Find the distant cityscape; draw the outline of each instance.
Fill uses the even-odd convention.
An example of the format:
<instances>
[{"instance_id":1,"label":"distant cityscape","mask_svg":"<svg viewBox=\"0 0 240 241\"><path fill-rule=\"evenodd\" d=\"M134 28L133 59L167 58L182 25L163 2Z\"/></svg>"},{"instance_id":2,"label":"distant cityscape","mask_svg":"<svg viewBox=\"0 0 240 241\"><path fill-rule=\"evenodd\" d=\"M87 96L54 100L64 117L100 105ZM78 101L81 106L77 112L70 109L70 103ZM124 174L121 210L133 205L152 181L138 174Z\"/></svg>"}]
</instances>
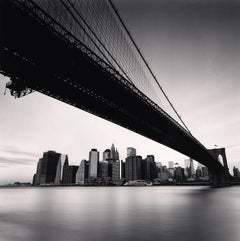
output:
<instances>
[{"instance_id":1,"label":"distant cityscape","mask_svg":"<svg viewBox=\"0 0 240 241\"><path fill-rule=\"evenodd\" d=\"M168 166L164 165L160 162L155 161L154 155L148 155L144 158L137 154L137 150L132 147L127 147L126 156L124 161L119 159L119 154L113 143L111 148L104 151L100 161L100 152L96 149L91 149L89 153L89 160L85 159L81 161L79 166L69 164L68 155L62 154L55 151L48 151L43 153L43 157L40 158L37 164L37 169L34 175L32 184L33 186L64 185L113 185L117 186L126 185L132 186L145 185L184 184L182 183L208 183L210 179L209 176L208 168L199 163L195 170L193 159L185 159L184 162L185 168L181 167L178 163L171 161L168 162ZM240 180L240 170L234 166L233 171L235 181ZM31 183L22 183L16 182L13 186L27 186Z\"/></svg>"},{"instance_id":2,"label":"distant cityscape","mask_svg":"<svg viewBox=\"0 0 240 241\"><path fill-rule=\"evenodd\" d=\"M199 163L195 162L196 167L195 169L193 159L189 158L184 160L184 167L181 167L178 162L169 161L167 165L156 161L154 155L148 155L144 158L137 154L137 150L132 147L127 147L125 160L120 160L117 148L112 144L111 148L104 150L100 161L100 152L94 148L90 150L88 160L85 159L81 161L79 166L69 164L68 155L59 153L51 150L44 152L37 164L36 173L34 174L32 183L28 182L25 183L17 182L3 186L45 186L74 185L87 186L91 185L102 186L123 186L121 185L130 186L159 185L179 185L184 184L189 185L193 184L200 185L209 184L211 177L207 167ZM240 172L238 168L234 166L233 169L233 182L240 183Z\"/></svg>"}]
</instances>

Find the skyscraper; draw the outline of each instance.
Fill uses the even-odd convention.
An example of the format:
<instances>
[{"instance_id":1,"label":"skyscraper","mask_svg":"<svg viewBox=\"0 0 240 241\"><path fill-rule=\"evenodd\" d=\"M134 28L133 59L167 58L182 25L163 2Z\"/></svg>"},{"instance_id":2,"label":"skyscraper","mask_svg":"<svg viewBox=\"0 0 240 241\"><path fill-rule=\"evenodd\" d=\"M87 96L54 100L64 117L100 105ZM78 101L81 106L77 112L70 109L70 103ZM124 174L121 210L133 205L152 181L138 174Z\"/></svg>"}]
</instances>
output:
<instances>
[{"instance_id":1,"label":"skyscraper","mask_svg":"<svg viewBox=\"0 0 240 241\"><path fill-rule=\"evenodd\" d=\"M126 158L125 169L125 176L127 181L131 180L135 180L143 178L142 177L141 172L142 157L140 156L130 156Z\"/></svg>"},{"instance_id":2,"label":"skyscraper","mask_svg":"<svg viewBox=\"0 0 240 241\"><path fill-rule=\"evenodd\" d=\"M168 164L168 168L174 169L174 162L173 161L169 161Z\"/></svg>"},{"instance_id":3,"label":"skyscraper","mask_svg":"<svg viewBox=\"0 0 240 241\"><path fill-rule=\"evenodd\" d=\"M197 182L198 180L202 179L202 170L199 165L196 170L196 178Z\"/></svg>"},{"instance_id":4,"label":"skyscraper","mask_svg":"<svg viewBox=\"0 0 240 241\"><path fill-rule=\"evenodd\" d=\"M65 165L63 169L63 173L62 182L64 184L71 184L75 183L76 179L76 175L78 168L78 166L72 165Z\"/></svg>"},{"instance_id":5,"label":"skyscraper","mask_svg":"<svg viewBox=\"0 0 240 241\"><path fill-rule=\"evenodd\" d=\"M110 152L110 159L113 161L119 160L119 154L117 148L115 148L114 144L112 144Z\"/></svg>"},{"instance_id":6,"label":"skyscraper","mask_svg":"<svg viewBox=\"0 0 240 241\"><path fill-rule=\"evenodd\" d=\"M158 169L161 169L162 167L162 163L161 162L157 162L156 165Z\"/></svg>"},{"instance_id":7,"label":"skyscraper","mask_svg":"<svg viewBox=\"0 0 240 241\"><path fill-rule=\"evenodd\" d=\"M124 163L122 159L121 161L121 178L125 178L125 163L126 165L125 161Z\"/></svg>"},{"instance_id":8,"label":"skyscraper","mask_svg":"<svg viewBox=\"0 0 240 241\"><path fill-rule=\"evenodd\" d=\"M240 179L240 172L238 168L234 166L233 169L233 175L235 180L236 180Z\"/></svg>"},{"instance_id":9,"label":"skyscraper","mask_svg":"<svg viewBox=\"0 0 240 241\"><path fill-rule=\"evenodd\" d=\"M85 160L82 160L78 168L76 175L76 184L83 184L87 182L89 169L89 162Z\"/></svg>"},{"instance_id":10,"label":"skyscraper","mask_svg":"<svg viewBox=\"0 0 240 241\"><path fill-rule=\"evenodd\" d=\"M56 174L55 178L54 183L55 184L59 185L61 183L63 175L63 167L64 165L68 165L68 156L63 154L61 154L61 156L59 158L56 169Z\"/></svg>"},{"instance_id":11,"label":"skyscraper","mask_svg":"<svg viewBox=\"0 0 240 241\"><path fill-rule=\"evenodd\" d=\"M202 175L204 180L209 180L209 177L208 168L204 166L202 166Z\"/></svg>"},{"instance_id":12,"label":"skyscraper","mask_svg":"<svg viewBox=\"0 0 240 241\"><path fill-rule=\"evenodd\" d=\"M54 151L43 152L43 157L39 159L39 161L37 167L37 171L35 181L35 185L48 184L54 184L56 176L58 163L61 154Z\"/></svg>"},{"instance_id":13,"label":"skyscraper","mask_svg":"<svg viewBox=\"0 0 240 241\"><path fill-rule=\"evenodd\" d=\"M33 184L34 186L39 185L40 185L40 181L42 166L43 158L40 158L37 165L37 169L34 180Z\"/></svg>"},{"instance_id":14,"label":"skyscraper","mask_svg":"<svg viewBox=\"0 0 240 241\"><path fill-rule=\"evenodd\" d=\"M132 147L127 147L127 157L132 156L136 156L136 149Z\"/></svg>"},{"instance_id":15,"label":"skyscraper","mask_svg":"<svg viewBox=\"0 0 240 241\"><path fill-rule=\"evenodd\" d=\"M112 180L113 184L120 185L120 161L119 161L112 163Z\"/></svg>"},{"instance_id":16,"label":"skyscraper","mask_svg":"<svg viewBox=\"0 0 240 241\"><path fill-rule=\"evenodd\" d=\"M103 159L101 160L106 161L109 159L110 159L111 152L110 149L106 149L103 153Z\"/></svg>"},{"instance_id":17,"label":"skyscraper","mask_svg":"<svg viewBox=\"0 0 240 241\"><path fill-rule=\"evenodd\" d=\"M194 160L190 158L190 165L191 175L193 176L195 173L194 165L193 161Z\"/></svg>"},{"instance_id":18,"label":"skyscraper","mask_svg":"<svg viewBox=\"0 0 240 241\"><path fill-rule=\"evenodd\" d=\"M99 167L98 176L102 178L106 178L109 177L109 172L108 168L109 164L107 161L100 161L99 163Z\"/></svg>"},{"instance_id":19,"label":"skyscraper","mask_svg":"<svg viewBox=\"0 0 240 241\"><path fill-rule=\"evenodd\" d=\"M119 160L119 154L117 149L116 147L115 155L115 159L118 160Z\"/></svg>"},{"instance_id":20,"label":"skyscraper","mask_svg":"<svg viewBox=\"0 0 240 241\"><path fill-rule=\"evenodd\" d=\"M177 168L176 166L175 173L175 179L177 183L181 183L185 181L184 170L185 169L179 166Z\"/></svg>"},{"instance_id":21,"label":"skyscraper","mask_svg":"<svg viewBox=\"0 0 240 241\"><path fill-rule=\"evenodd\" d=\"M157 177L157 169L154 157L153 155L147 155L146 161L147 165L146 180L152 180Z\"/></svg>"},{"instance_id":22,"label":"skyscraper","mask_svg":"<svg viewBox=\"0 0 240 241\"><path fill-rule=\"evenodd\" d=\"M98 174L98 169L99 155L99 151L98 153L97 149L92 149L89 153L89 179L93 179L97 178Z\"/></svg>"},{"instance_id":23,"label":"skyscraper","mask_svg":"<svg viewBox=\"0 0 240 241\"><path fill-rule=\"evenodd\" d=\"M116 152L114 144L113 143L111 147L110 158L115 160L116 158Z\"/></svg>"},{"instance_id":24,"label":"skyscraper","mask_svg":"<svg viewBox=\"0 0 240 241\"><path fill-rule=\"evenodd\" d=\"M193 160L194 159L189 158L191 159L188 159L184 160L185 164L185 175L189 177L190 178L192 178L195 173L194 165Z\"/></svg>"},{"instance_id":25,"label":"skyscraper","mask_svg":"<svg viewBox=\"0 0 240 241\"><path fill-rule=\"evenodd\" d=\"M58 161L61 155L60 153L56 153L55 151L48 151L43 154L43 163L41 173L40 184L47 183L54 183L55 178L56 174L56 170Z\"/></svg>"}]
</instances>

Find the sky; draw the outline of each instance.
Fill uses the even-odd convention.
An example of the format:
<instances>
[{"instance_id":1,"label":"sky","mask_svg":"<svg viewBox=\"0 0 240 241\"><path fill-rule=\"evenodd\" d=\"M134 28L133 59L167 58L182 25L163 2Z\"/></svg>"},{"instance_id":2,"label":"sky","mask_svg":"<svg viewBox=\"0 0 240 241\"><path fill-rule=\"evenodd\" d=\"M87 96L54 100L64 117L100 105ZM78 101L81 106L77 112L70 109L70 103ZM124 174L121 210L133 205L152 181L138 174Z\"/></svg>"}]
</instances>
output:
<instances>
[{"instance_id":1,"label":"sky","mask_svg":"<svg viewBox=\"0 0 240 241\"><path fill-rule=\"evenodd\" d=\"M124 0L113 0L114 3L140 49L149 63L159 82L166 92L193 135L204 145L210 149L216 146L225 147L230 170L234 165L240 167L240 35L240 1L226 0ZM54 99L36 92L19 99L14 99L8 92L4 96L5 84L10 79L0 75L0 185L17 181L32 181L32 177L36 170L37 161L45 150L53 150L68 155L70 164L78 165L82 159L88 159L90 148L97 148L102 158L102 152L114 143L119 151L121 160L126 158L126 147L132 146L136 148L138 154L144 157L149 154L155 155L155 160L165 164L169 161L178 162L183 165L183 161L187 157L160 144L100 118Z\"/></svg>"}]
</instances>

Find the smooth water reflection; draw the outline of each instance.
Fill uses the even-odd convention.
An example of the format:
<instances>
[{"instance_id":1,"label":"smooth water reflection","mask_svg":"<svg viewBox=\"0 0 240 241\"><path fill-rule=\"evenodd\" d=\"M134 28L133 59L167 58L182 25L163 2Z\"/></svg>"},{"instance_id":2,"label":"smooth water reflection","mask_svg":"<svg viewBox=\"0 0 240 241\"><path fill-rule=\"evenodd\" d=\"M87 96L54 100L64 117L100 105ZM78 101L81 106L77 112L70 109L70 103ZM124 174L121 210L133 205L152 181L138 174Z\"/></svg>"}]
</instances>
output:
<instances>
[{"instance_id":1,"label":"smooth water reflection","mask_svg":"<svg viewBox=\"0 0 240 241\"><path fill-rule=\"evenodd\" d=\"M0 189L0 241L75 241L138 240L159 240L168 241L182 240L186 241L199 240L240 241L240 207L239 203L240 197L240 187L234 187L218 189L214 189L207 187L51 187L47 188L18 188Z\"/></svg>"}]
</instances>

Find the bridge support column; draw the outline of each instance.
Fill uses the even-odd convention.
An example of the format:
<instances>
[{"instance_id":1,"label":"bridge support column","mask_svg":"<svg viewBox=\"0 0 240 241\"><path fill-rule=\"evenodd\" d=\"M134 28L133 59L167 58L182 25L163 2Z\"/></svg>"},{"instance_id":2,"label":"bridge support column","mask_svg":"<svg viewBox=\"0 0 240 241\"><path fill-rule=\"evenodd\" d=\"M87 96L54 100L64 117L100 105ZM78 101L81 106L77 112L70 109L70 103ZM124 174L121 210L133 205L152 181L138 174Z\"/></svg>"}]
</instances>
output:
<instances>
[{"instance_id":1,"label":"bridge support column","mask_svg":"<svg viewBox=\"0 0 240 241\"><path fill-rule=\"evenodd\" d=\"M224 171L222 172L211 171L209 170L210 181L213 187L220 187L229 186L230 184L230 179L229 174Z\"/></svg>"},{"instance_id":2,"label":"bridge support column","mask_svg":"<svg viewBox=\"0 0 240 241\"><path fill-rule=\"evenodd\" d=\"M218 187L229 186L230 184L230 177L225 150L225 148L218 148L216 149L212 149L208 150L211 155L223 165L224 169L222 170L209 170L210 180L212 184L214 187Z\"/></svg>"}]
</instances>

